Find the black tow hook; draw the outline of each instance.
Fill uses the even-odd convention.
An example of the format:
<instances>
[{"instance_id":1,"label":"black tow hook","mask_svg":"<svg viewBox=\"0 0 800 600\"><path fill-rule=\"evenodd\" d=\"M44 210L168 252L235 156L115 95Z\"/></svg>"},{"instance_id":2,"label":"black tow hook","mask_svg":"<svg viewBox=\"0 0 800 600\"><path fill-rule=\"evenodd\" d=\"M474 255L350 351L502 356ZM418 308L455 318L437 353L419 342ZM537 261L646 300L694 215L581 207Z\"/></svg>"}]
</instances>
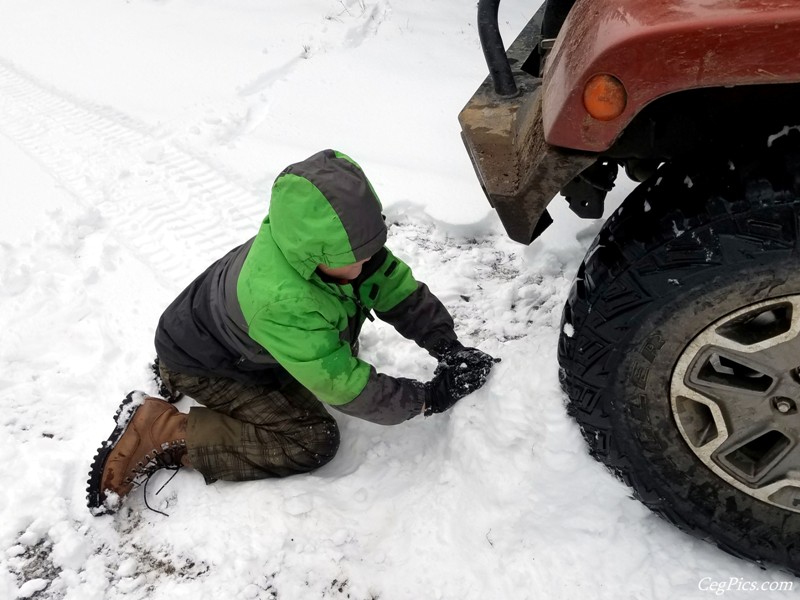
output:
<instances>
[{"instance_id":1,"label":"black tow hook","mask_svg":"<svg viewBox=\"0 0 800 600\"><path fill-rule=\"evenodd\" d=\"M518 90L499 30L498 19L498 12L500 0L478 0L478 32L485 59L493 82L495 92L500 96L509 98L518 95Z\"/></svg>"}]
</instances>

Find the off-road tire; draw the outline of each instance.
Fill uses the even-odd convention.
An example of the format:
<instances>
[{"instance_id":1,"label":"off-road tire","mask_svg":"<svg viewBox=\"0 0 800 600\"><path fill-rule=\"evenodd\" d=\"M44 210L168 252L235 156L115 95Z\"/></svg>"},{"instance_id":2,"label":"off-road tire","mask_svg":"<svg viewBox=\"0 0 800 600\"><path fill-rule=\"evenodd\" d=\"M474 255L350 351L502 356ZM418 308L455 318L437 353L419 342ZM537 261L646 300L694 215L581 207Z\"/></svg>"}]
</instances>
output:
<instances>
[{"instance_id":1,"label":"off-road tire","mask_svg":"<svg viewBox=\"0 0 800 600\"><path fill-rule=\"evenodd\" d=\"M710 540L734 555L760 563L773 563L800 573L800 514L759 500L741 491L713 472L692 451L678 429L670 400L671 376L679 358L689 342L716 320L757 301L800 293L800 152L773 149L761 160L728 162L693 170L665 164L654 177L640 185L604 225L584 259L565 307L559 344L560 379L568 398L568 411L578 422L593 454L634 490L634 495L662 517L695 536Z\"/></svg>"}]
</instances>

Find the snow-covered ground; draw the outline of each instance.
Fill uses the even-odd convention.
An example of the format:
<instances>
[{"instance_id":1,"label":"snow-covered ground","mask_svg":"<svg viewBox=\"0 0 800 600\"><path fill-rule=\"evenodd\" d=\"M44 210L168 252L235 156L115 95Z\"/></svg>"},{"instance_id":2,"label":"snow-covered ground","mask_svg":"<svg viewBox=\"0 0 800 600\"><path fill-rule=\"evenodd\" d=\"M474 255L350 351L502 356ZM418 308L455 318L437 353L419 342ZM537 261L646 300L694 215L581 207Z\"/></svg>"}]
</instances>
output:
<instances>
[{"instance_id":1,"label":"snow-covered ground","mask_svg":"<svg viewBox=\"0 0 800 600\"><path fill-rule=\"evenodd\" d=\"M475 3L461 0L74 0L3 0L0 4L0 340L0 598L102 598L431 599L705 598L715 594L699 588L734 578L766 583L791 579L785 572L760 570L676 531L629 497L629 491L587 455L578 428L565 414L555 358L560 312L577 265L601 223L579 220L559 204L555 226L528 248L508 241L482 194L460 140L456 114L486 73L475 28ZM170 517L146 510L140 489L118 515L93 518L84 504L86 475L94 450L110 431L114 409L130 388L156 392L148 374L154 325L165 306L209 262L253 234L266 211L272 180L283 167L328 146L345 151L362 164L383 200L390 225L390 245L452 309L462 339L502 358L486 387L443 415L386 428L336 414L344 437L338 458L316 473L281 480L205 486L198 473L183 471L156 497L164 475L152 481L150 502ZM435 367L428 355L384 325L368 325L361 340L364 356L387 373L427 379ZM502 33L508 43L534 10L536 2L504 0L501 6ZM727 593L728 597L766 597L767 592ZM632 185L625 183L615 193L616 203Z\"/></svg>"}]
</instances>

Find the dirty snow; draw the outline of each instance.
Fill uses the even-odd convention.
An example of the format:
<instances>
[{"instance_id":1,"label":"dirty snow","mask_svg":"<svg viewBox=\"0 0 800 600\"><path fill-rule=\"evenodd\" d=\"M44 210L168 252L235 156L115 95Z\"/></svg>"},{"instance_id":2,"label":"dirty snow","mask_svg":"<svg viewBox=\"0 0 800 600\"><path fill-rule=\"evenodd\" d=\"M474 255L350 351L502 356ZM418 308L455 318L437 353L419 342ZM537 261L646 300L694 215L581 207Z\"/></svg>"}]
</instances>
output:
<instances>
[{"instance_id":1,"label":"dirty snow","mask_svg":"<svg viewBox=\"0 0 800 600\"><path fill-rule=\"evenodd\" d=\"M796 126L784 126L780 131L772 135L768 136L767 143L767 147L772 147L775 141L790 134L793 131L800 131L800 127ZM731 170L733 170L733 166L731 163Z\"/></svg>"},{"instance_id":2,"label":"dirty snow","mask_svg":"<svg viewBox=\"0 0 800 600\"><path fill-rule=\"evenodd\" d=\"M601 222L579 221L559 202L555 225L530 248L509 242L487 204L459 139L456 114L486 73L476 34L474 1L307 0L294 3L258 0L5 0L0 6L0 182L5 217L0 224L0 427L0 598L131 599L219 598L348 599L709 598L708 584L738 578L770 584L790 578L782 572L758 569L678 532L629 497L629 490L589 457L576 425L566 416L557 379L556 348L561 309L574 273ZM197 473L183 471L150 503L170 517L146 510L139 490L116 516L92 517L85 506L85 478L94 450L113 428L113 412L130 388L156 392L148 377L154 325L165 306L209 262L254 233L267 209L270 184L284 166L326 147L341 149L360 161L383 199L390 224L390 244L452 309L462 340L503 358L484 389L465 399L447 414L386 428L338 415L344 441L337 459L316 473L282 480L206 486ZM429 356L378 323L363 332L364 355L386 373L426 379L434 369ZM507 0L501 6L501 30L508 43L534 10L530 2ZM633 187L623 181L612 205Z\"/></svg>"}]
</instances>

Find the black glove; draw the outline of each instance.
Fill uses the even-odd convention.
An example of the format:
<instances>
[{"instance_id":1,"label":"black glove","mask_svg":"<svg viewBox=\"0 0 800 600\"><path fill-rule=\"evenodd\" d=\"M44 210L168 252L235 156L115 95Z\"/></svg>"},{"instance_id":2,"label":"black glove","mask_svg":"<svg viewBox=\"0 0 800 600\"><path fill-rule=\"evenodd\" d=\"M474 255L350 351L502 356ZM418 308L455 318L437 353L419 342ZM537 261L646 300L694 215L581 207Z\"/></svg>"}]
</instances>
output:
<instances>
[{"instance_id":1,"label":"black glove","mask_svg":"<svg viewBox=\"0 0 800 600\"><path fill-rule=\"evenodd\" d=\"M444 347L440 346L434 350L434 356L439 360L440 366L444 365L450 368L454 368L460 366L465 366L470 370L484 370L488 373L494 363L500 362L500 358L495 358L475 348L466 347L456 340L448 343Z\"/></svg>"},{"instance_id":2,"label":"black glove","mask_svg":"<svg viewBox=\"0 0 800 600\"><path fill-rule=\"evenodd\" d=\"M454 405L457 401L483 386L494 364L501 361L475 348L466 348L456 341L451 347L439 355L440 362L431 381L426 384L426 396L425 415L444 412Z\"/></svg>"}]
</instances>

